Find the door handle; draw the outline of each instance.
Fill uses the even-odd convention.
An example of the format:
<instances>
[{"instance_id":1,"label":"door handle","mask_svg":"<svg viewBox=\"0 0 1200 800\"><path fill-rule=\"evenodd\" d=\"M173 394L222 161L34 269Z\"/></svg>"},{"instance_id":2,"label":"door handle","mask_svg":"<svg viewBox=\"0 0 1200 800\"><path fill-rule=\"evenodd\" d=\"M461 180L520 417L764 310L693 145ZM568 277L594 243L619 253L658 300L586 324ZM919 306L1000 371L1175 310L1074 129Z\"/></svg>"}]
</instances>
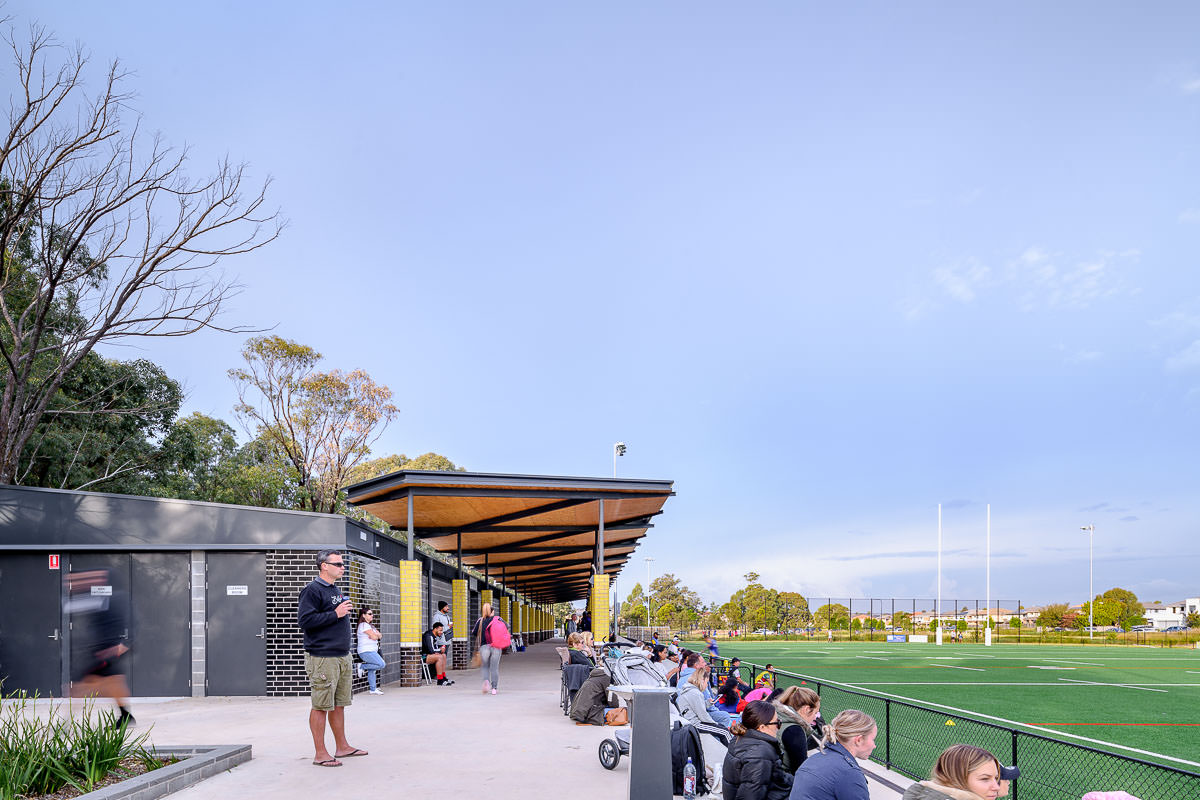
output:
<instances>
[{"instance_id":1,"label":"door handle","mask_svg":"<svg viewBox=\"0 0 1200 800\"><path fill-rule=\"evenodd\" d=\"M53 633L46 637L57 641L60 639L59 633L59 629L55 628Z\"/></svg>"},{"instance_id":2,"label":"door handle","mask_svg":"<svg viewBox=\"0 0 1200 800\"><path fill-rule=\"evenodd\" d=\"M255 638L265 639L265 626L264 628L260 628L260 633L255 635L257 637Z\"/></svg>"}]
</instances>

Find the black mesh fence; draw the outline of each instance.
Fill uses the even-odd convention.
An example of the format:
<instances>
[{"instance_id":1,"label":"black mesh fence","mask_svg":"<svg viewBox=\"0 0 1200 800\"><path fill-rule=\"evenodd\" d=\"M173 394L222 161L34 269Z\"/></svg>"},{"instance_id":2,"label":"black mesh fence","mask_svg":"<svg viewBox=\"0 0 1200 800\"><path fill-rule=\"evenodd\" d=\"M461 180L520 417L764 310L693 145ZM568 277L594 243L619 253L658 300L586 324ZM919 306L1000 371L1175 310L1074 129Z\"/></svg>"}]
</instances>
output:
<instances>
[{"instance_id":1,"label":"black mesh fence","mask_svg":"<svg viewBox=\"0 0 1200 800\"><path fill-rule=\"evenodd\" d=\"M915 780L926 779L939 754L952 744L965 743L988 749L1003 764L1016 765L1022 776L1013 782L1009 796L1015 800L1077 800L1090 791L1124 791L1142 800L1200 800L1200 774L1021 730L951 714L911 703L851 690L786 671L775 670L777 688L803 684L821 695L821 716L828 721L845 709L855 708L870 714L878 724L876 748L870 759ZM764 667L743 661L742 666L757 673ZM724 663L715 665L716 672L723 673Z\"/></svg>"}]
</instances>

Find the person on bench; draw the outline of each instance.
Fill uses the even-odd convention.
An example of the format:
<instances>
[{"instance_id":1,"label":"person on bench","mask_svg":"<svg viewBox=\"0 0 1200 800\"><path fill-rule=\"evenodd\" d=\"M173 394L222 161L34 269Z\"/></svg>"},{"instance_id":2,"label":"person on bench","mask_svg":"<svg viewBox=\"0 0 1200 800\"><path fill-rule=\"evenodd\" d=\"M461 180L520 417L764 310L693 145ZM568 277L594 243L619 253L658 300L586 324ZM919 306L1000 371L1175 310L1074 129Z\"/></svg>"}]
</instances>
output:
<instances>
[{"instance_id":1,"label":"person on bench","mask_svg":"<svg viewBox=\"0 0 1200 800\"><path fill-rule=\"evenodd\" d=\"M583 641L582 635L578 633L570 633L567 638L569 657L568 663L586 666L590 669L595 666L595 663L581 648Z\"/></svg>"},{"instance_id":2,"label":"person on bench","mask_svg":"<svg viewBox=\"0 0 1200 800\"><path fill-rule=\"evenodd\" d=\"M425 663L431 665L436 676L438 685L453 685L454 681L446 678L446 664L445 645L438 646L437 641L443 636L443 626L441 622L437 622L422 635L422 655Z\"/></svg>"}]
</instances>

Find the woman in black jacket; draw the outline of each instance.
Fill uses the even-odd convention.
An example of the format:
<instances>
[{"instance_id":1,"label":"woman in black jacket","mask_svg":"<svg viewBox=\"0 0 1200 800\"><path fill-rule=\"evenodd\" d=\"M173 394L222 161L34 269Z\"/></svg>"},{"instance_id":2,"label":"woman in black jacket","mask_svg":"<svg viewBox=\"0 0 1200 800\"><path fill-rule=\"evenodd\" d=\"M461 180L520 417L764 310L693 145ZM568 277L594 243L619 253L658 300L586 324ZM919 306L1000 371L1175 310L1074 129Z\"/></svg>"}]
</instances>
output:
<instances>
[{"instance_id":1,"label":"woman in black jacket","mask_svg":"<svg viewBox=\"0 0 1200 800\"><path fill-rule=\"evenodd\" d=\"M774 705L764 701L755 701L745 705L740 724L735 723L731 729L736 736L725 757L722 775L723 800L788 800L793 778L783 769L776 733L779 727L779 718Z\"/></svg>"}]
</instances>

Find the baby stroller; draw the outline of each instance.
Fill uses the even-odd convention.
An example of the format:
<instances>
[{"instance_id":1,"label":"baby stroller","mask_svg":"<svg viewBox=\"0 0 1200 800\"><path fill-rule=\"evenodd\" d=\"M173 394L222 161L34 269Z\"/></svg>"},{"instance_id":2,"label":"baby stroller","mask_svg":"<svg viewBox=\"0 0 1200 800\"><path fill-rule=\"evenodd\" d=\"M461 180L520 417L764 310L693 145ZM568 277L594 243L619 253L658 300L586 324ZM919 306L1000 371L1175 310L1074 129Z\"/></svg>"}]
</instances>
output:
<instances>
[{"instance_id":1,"label":"baby stroller","mask_svg":"<svg viewBox=\"0 0 1200 800\"><path fill-rule=\"evenodd\" d=\"M699 732L691 725L680 719L675 719L672 724L671 743L673 786L675 794L683 794L683 770L688 758L698 767L697 776L697 796L703 796L716 789L711 776L711 770L707 767ZM628 755L631 747L631 729L625 728L616 731L614 739L606 739L601 742L599 748L599 756L602 766L610 770L614 769L618 764L622 755Z\"/></svg>"}]
</instances>

